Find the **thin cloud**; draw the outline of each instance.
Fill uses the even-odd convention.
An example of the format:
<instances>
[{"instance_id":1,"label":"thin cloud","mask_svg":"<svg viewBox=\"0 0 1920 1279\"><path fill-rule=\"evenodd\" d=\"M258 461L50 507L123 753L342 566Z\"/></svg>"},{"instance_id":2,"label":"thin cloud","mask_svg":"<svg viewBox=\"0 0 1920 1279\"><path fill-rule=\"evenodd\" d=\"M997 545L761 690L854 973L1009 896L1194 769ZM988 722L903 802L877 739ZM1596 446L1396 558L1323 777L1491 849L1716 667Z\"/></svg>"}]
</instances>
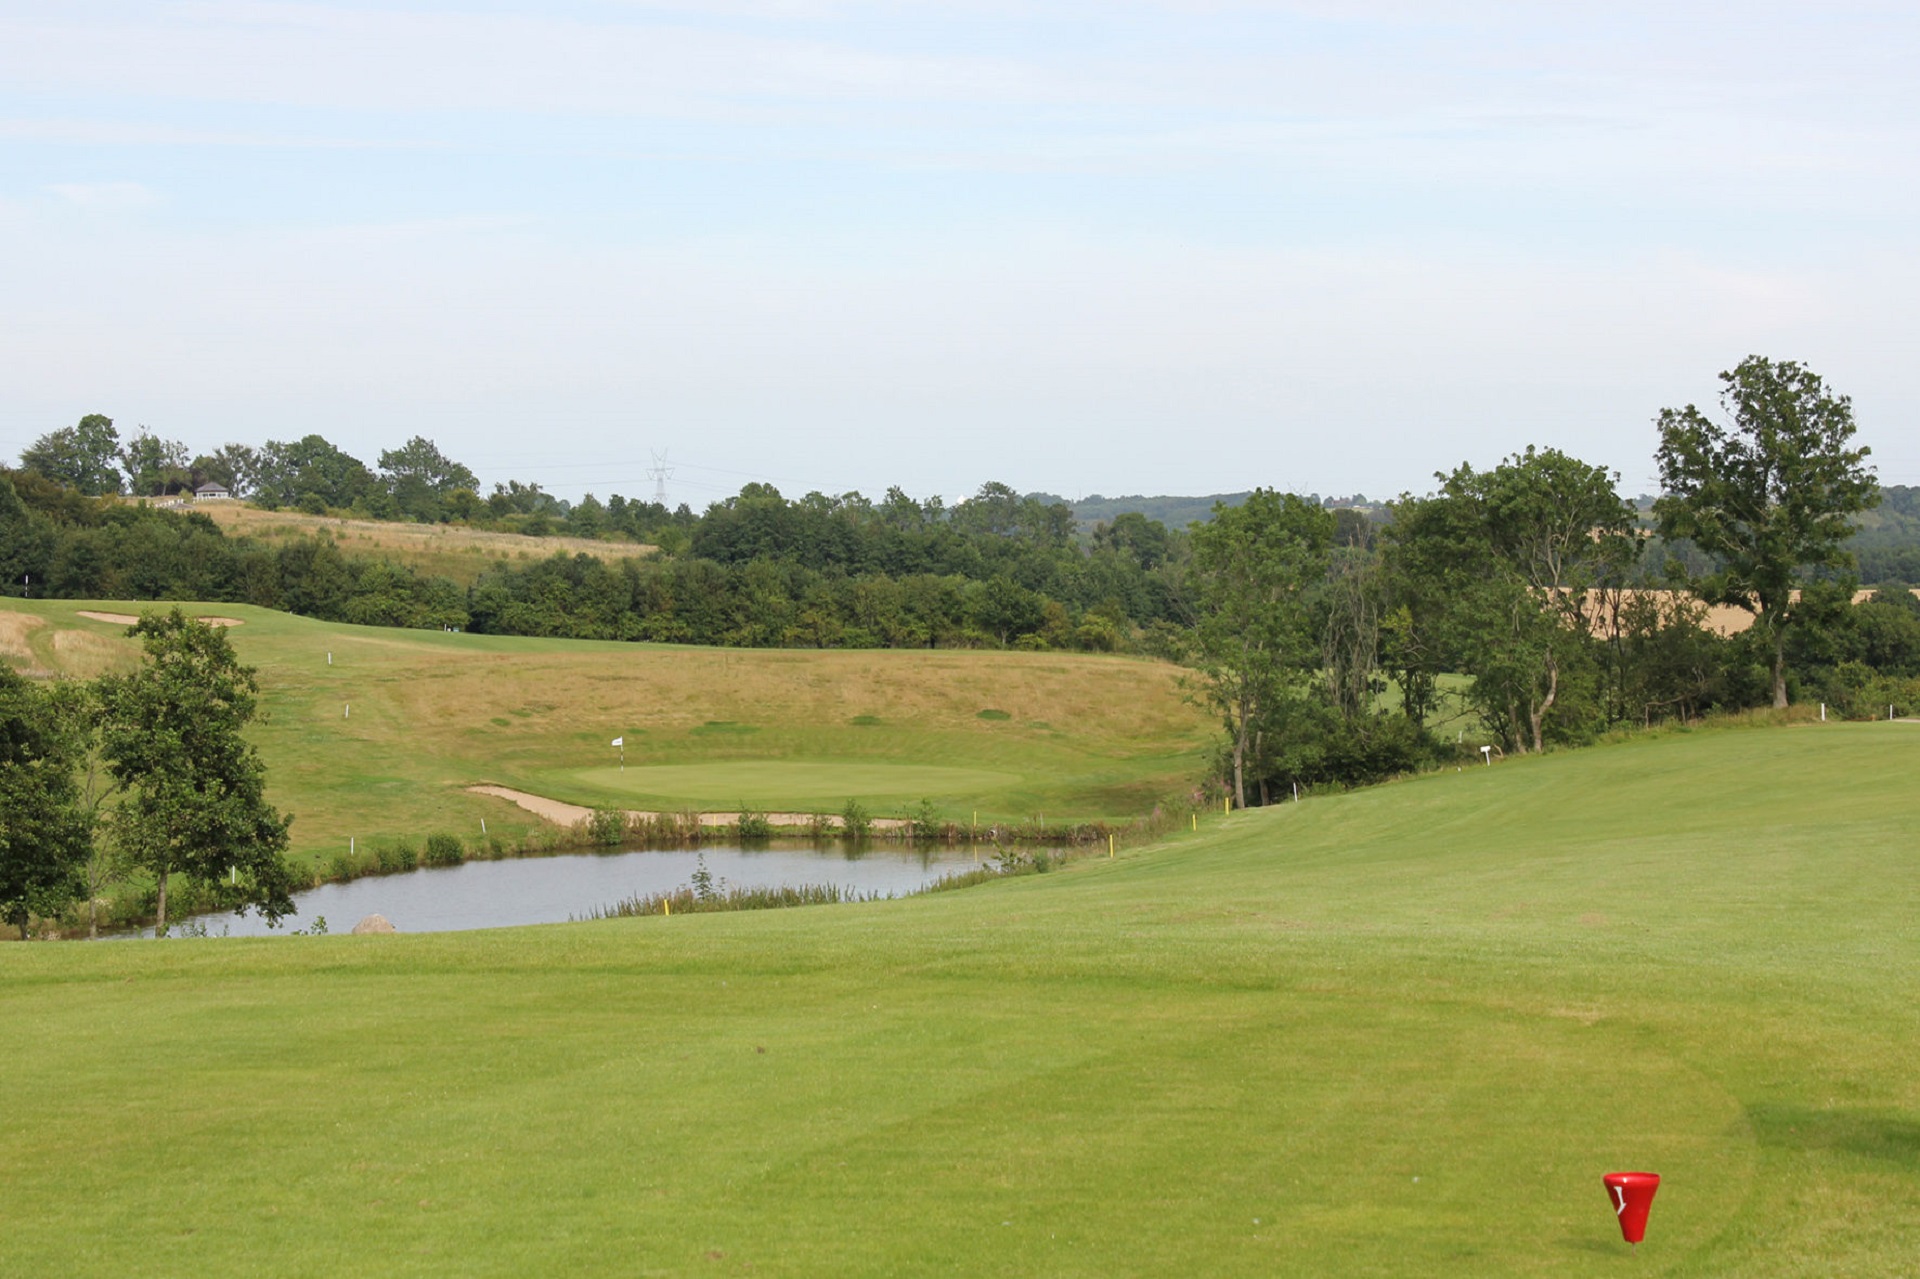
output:
<instances>
[{"instance_id":1,"label":"thin cloud","mask_svg":"<svg viewBox=\"0 0 1920 1279\"><path fill-rule=\"evenodd\" d=\"M51 184L47 190L64 201L88 211L115 211L150 207L163 201L160 195L142 183L125 181L116 182Z\"/></svg>"}]
</instances>

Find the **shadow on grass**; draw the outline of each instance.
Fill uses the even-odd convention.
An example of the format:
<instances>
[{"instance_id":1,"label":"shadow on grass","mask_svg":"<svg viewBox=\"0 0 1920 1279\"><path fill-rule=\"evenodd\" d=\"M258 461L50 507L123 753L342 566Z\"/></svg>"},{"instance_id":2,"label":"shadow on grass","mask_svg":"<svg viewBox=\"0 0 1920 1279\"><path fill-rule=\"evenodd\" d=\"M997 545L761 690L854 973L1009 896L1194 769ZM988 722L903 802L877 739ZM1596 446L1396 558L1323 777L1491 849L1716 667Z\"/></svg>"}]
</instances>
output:
<instances>
[{"instance_id":1,"label":"shadow on grass","mask_svg":"<svg viewBox=\"0 0 1920 1279\"><path fill-rule=\"evenodd\" d=\"M1886 1161L1912 1172L1920 1172L1920 1121L1910 1115L1882 1110L1829 1110L1763 1102L1747 1109L1756 1137L1761 1145L1812 1152L1835 1152Z\"/></svg>"}]
</instances>

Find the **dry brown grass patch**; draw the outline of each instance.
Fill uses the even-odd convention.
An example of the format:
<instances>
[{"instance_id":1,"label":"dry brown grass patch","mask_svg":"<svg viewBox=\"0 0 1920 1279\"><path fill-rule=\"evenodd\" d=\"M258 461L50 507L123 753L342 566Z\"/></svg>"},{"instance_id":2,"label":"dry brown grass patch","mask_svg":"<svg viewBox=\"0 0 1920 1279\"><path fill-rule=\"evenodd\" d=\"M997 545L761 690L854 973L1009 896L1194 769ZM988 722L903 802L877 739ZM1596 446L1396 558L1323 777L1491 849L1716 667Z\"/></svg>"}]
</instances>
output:
<instances>
[{"instance_id":1,"label":"dry brown grass patch","mask_svg":"<svg viewBox=\"0 0 1920 1279\"><path fill-rule=\"evenodd\" d=\"M287 511L267 511L237 502L202 504L192 509L211 518L227 532L267 541L327 533L343 554L387 558L468 586L493 562L583 553L607 560L649 557L656 548L647 545L559 536L536 537L453 526L335 518Z\"/></svg>"}]
</instances>

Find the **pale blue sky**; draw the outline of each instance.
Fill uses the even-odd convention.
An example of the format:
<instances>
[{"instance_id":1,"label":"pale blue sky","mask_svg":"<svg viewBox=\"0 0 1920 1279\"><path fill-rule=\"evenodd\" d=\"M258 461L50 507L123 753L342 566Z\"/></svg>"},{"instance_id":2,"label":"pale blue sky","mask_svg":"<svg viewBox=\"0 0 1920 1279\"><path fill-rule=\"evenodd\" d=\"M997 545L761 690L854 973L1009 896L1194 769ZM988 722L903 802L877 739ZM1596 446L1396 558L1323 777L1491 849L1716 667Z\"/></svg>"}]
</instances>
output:
<instances>
[{"instance_id":1,"label":"pale blue sky","mask_svg":"<svg viewBox=\"0 0 1920 1279\"><path fill-rule=\"evenodd\" d=\"M1920 197L1920 18L1911 4L1102 3L398 3L0 3L0 457L91 410L204 447L319 431L361 457L423 432L491 480L529 477L564 495L645 492L648 450L672 451L675 498L701 506L754 476L784 488L964 494L988 478L1070 494L1282 488L1377 495L1426 486L1432 470L1548 443L1621 469L1629 492L1652 488L1652 416L1661 406L1712 397L1715 372L1754 352L1806 361L1851 395L1885 481L1920 484L1920 361L1914 360Z\"/></svg>"}]
</instances>

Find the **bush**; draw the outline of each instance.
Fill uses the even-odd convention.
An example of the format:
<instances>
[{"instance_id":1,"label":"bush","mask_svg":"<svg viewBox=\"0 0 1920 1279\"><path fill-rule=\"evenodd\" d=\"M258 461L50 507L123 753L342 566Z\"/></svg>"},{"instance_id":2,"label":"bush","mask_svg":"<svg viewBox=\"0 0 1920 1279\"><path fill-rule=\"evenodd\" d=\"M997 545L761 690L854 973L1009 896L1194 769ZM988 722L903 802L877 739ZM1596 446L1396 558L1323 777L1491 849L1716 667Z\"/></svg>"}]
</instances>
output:
<instances>
[{"instance_id":1,"label":"bush","mask_svg":"<svg viewBox=\"0 0 1920 1279\"><path fill-rule=\"evenodd\" d=\"M444 832L438 832L427 836L424 859L427 866L449 866L461 864L465 859L464 845L458 836Z\"/></svg>"},{"instance_id":2,"label":"bush","mask_svg":"<svg viewBox=\"0 0 1920 1279\"><path fill-rule=\"evenodd\" d=\"M856 799L848 799L841 813L842 832L846 838L858 841L869 837L872 830L872 818L868 810Z\"/></svg>"},{"instance_id":3,"label":"bush","mask_svg":"<svg viewBox=\"0 0 1920 1279\"><path fill-rule=\"evenodd\" d=\"M756 812L743 805L739 813L736 825L736 835L741 841L769 839L772 833L771 824L765 812Z\"/></svg>"},{"instance_id":4,"label":"bush","mask_svg":"<svg viewBox=\"0 0 1920 1279\"><path fill-rule=\"evenodd\" d=\"M374 845L375 864L379 872L384 874L409 872L417 868L419 861L418 849L409 841L404 839L392 840L381 840Z\"/></svg>"},{"instance_id":5,"label":"bush","mask_svg":"<svg viewBox=\"0 0 1920 1279\"><path fill-rule=\"evenodd\" d=\"M917 842L931 842L939 840L945 832L944 826L939 820L930 799L923 799L910 817L911 836Z\"/></svg>"},{"instance_id":6,"label":"bush","mask_svg":"<svg viewBox=\"0 0 1920 1279\"><path fill-rule=\"evenodd\" d=\"M613 847L623 842L627 832L627 820L623 811L615 808L595 808L587 821L587 834L592 843L602 847Z\"/></svg>"}]
</instances>

